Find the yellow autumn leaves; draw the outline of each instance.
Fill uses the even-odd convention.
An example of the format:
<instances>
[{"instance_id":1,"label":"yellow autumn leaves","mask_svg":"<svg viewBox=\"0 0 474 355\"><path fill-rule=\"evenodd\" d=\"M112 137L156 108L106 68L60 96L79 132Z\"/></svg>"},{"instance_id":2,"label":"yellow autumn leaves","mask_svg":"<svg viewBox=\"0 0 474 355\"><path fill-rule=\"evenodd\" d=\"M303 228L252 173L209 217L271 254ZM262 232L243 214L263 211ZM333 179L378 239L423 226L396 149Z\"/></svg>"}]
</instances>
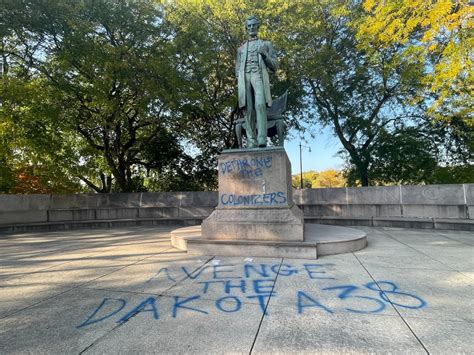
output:
<instances>
[{"instance_id":1,"label":"yellow autumn leaves","mask_svg":"<svg viewBox=\"0 0 474 355\"><path fill-rule=\"evenodd\" d=\"M474 6L468 4L467 0L439 0L435 1L417 0L388 0L382 1L366 0L362 3L365 14L357 24L357 34L362 46L403 46L401 52L408 53L415 48L418 54L430 59L426 64L425 84L433 96L430 112L440 118L456 115L465 117L466 122L474 128L473 116L469 109L474 103L472 97L474 85L473 49L474 45L474 22L473 18Z\"/></svg>"}]
</instances>

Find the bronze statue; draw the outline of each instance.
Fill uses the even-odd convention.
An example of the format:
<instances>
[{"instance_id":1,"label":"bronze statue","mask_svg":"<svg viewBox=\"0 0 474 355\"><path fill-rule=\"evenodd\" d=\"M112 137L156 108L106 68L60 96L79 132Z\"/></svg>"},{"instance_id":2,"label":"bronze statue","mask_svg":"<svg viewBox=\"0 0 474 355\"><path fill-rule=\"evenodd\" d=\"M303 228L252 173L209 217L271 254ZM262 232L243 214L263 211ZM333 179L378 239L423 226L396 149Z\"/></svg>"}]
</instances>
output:
<instances>
[{"instance_id":1,"label":"bronze statue","mask_svg":"<svg viewBox=\"0 0 474 355\"><path fill-rule=\"evenodd\" d=\"M269 108L272 104L268 71L275 72L277 64L276 55L271 42L258 39L257 35L260 23L258 19L254 16L249 16L246 21L246 29L250 38L237 50L236 69L236 75L238 79L238 98L239 108L245 108L245 129L247 137L247 148L266 147L267 143L267 105Z\"/></svg>"}]
</instances>

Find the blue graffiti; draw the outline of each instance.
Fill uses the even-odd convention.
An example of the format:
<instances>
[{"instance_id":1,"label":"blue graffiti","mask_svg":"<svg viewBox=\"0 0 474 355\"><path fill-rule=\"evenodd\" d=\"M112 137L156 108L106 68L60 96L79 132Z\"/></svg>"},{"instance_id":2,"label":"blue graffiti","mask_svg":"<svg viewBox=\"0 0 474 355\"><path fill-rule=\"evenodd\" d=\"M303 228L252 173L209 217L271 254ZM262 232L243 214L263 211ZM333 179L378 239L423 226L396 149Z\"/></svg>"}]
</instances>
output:
<instances>
[{"instance_id":1,"label":"blue graffiti","mask_svg":"<svg viewBox=\"0 0 474 355\"><path fill-rule=\"evenodd\" d=\"M268 294L273 293L272 289L273 291L274 281L276 280L270 279L256 279L258 280L253 280L252 284L253 286L253 290L258 294Z\"/></svg>"},{"instance_id":2,"label":"blue graffiti","mask_svg":"<svg viewBox=\"0 0 474 355\"><path fill-rule=\"evenodd\" d=\"M202 284L204 285L203 290L203 294L206 294L208 292L210 284L225 284L225 282L224 280L221 280L217 281L206 281L198 282L198 284Z\"/></svg>"},{"instance_id":3,"label":"blue graffiti","mask_svg":"<svg viewBox=\"0 0 474 355\"><path fill-rule=\"evenodd\" d=\"M219 299L215 303L218 310L221 311L228 313L238 312L241 308L242 303L238 297L232 296L227 296ZM227 308L223 307L223 303L225 304L230 302L231 299L235 304L234 303L234 308Z\"/></svg>"},{"instance_id":4,"label":"blue graffiti","mask_svg":"<svg viewBox=\"0 0 474 355\"><path fill-rule=\"evenodd\" d=\"M359 289L359 288L353 285L348 285L344 286L337 286L324 288L322 289L326 291L335 290L343 290L338 295L338 299L345 300L349 298L355 298L368 300L377 304L379 306L371 311L363 310L358 310L350 308L345 308L347 311L355 313L377 313L383 311L385 308L385 304L378 299L371 297L366 296L352 295L355 291Z\"/></svg>"},{"instance_id":5,"label":"blue graffiti","mask_svg":"<svg viewBox=\"0 0 474 355\"><path fill-rule=\"evenodd\" d=\"M334 277L320 276L317 275L326 274L326 271L320 269L332 264L303 264L304 270L308 273L308 277L311 279L322 279L335 280L335 278Z\"/></svg>"},{"instance_id":6,"label":"blue graffiti","mask_svg":"<svg viewBox=\"0 0 474 355\"><path fill-rule=\"evenodd\" d=\"M242 293L246 293L246 284L245 280L238 280L240 281L236 284L232 284L232 280L226 280L224 284L224 291L226 294L230 294L232 289L236 289L241 291Z\"/></svg>"},{"instance_id":7,"label":"blue graffiti","mask_svg":"<svg viewBox=\"0 0 474 355\"><path fill-rule=\"evenodd\" d=\"M386 302L405 308L412 309L417 309L425 307L428 304L423 299L415 295L409 293L397 291L399 287L395 283L388 281L380 281L376 282L371 282L365 285L365 287L371 290L378 292L380 297ZM398 303L388 297L387 295L400 295L408 298L415 299L420 304L413 306L408 304ZM384 285L389 285L391 288L391 290L385 290L379 287Z\"/></svg>"},{"instance_id":8,"label":"blue graffiti","mask_svg":"<svg viewBox=\"0 0 474 355\"><path fill-rule=\"evenodd\" d=\"M124 316L117 321L117 323L122 323L127 321L132 317L141 312L153 312L153 315L154 319L159 319L159 316L158 311L156 307L156 299L152 297L149 297L142 302L137 306L134 308ZM152 309L145 309L145 308L148 304L151 308Z\"/></svg>"},{"instance_id":9,"label":"blue graffiti","mask_svg":"<svg viewBox=\"0 0 474 355\"><path fill-rule=\"evenodd\" d=\"M263 175L263 169L268 169L272 167L272 156L266 157L249 159L235 159L222 162L219 165L220 171L222 175L234 173L236 172L239 173L244 177L255 177Z\"/></svg>"},{"instance_id":10,"label":"blue graffiti","mask_svg":"<svg viewBox=\"0 0 474 355\"><path fill-rule=\"evenodd\" d=\"M297 306L298 314L302 314L304 308L316 307L322 309L328 313L335 313L330 309L328 308L323 305L318 301L305 293L305 292L301 291L297 291Z\"/></svg>"},{"instance_id":11,"label":"blue graffiti","mask_svg":"<svg viewBox=\"0 0 474 355\"><path fill-rule=\"evenodd\" d=\"M177 281L173 278L171 277L170 272L168 268L161 268L154 276L149 279L146 283L148 283L158 278L158 277L162 272L166 275L167 279L176 283Z\"/></svg>"},{"instance_id":12,"label":"blue graffiti","mask_svg":"<svg viewBox=\"0 0 474 355\"><path fill-rule=\"evenodd\" d=\"M231 194L222 194L220 197L220 201L222 205L243 206L260 206L284 204L287 202L287 198L285 195L285 193L280 191L281 192L276 192L260 194L243 195Z\"/></svg>"},{"instance_id":13,"label":"blue graffiti","mask_svg":"<svg viewBox=\"0 0 474 355\"><path fill-rule=\"evenodd\" d=\"M186 267L182 266L181 269L184 273L186 277L187 278L192 279L196 279L200 276L202 272L208 268L208 266L205 266L191 272L188 271Z\"/></svg>"},{"instance_id":14,"label":"blue graffiti","mask_svg":"<svg viewBox=\"0 0 474 355\"><path fill-rule=\"evenodd\" d=\"M209 281L201 281L196 283L203 285L202 292L203 294L207 294L209 290L211 285L221 286L218 290L218 292L223 292L226 294L231 294L234 290L239 291L243 294L247 293L248 287L247 280L208 280ZM251 283L253 291L257 294L264 294L271 293L274 285L275 279L254 279L252 280L248 280ZM215 286L213 290L216 290Z\"/></svg>"},{"instance_id":15,"label":"blue graffiti","mask_svg":"<svg viewBox=\"0 0 474 355\"><path fill-rule=\"evenodd\" d=\"M291 276L298 273L298 270L290 265L286 264L281 264L281 266L282 267L278 268L280 265L273 265L271 268L272 271L280 276Z\"/></svg>"},{"instance_id":16,"label":"blue graffiti","mask_svg":"<svg viewBox=\"0 0 474 355\"><path fill-rule=\"evenodd\" d=\"M183 266L173 272L167 268L162 268L151 278L146 283L159 277L172 281L189 279L201 289L197 294L190 296L156 297L148 297L126 311L127 301L120 298L104 298L92 312L77 328L81 328L99 323L107 320L114 316L118 316L117 323L123 323L140 313L147 313L152 319L159 320L161 315L159 311L158 303L170 301L171 305L169 311L172 318L176 318L184 311L209 315L212 308L220 312L232 314L240 311L250 303L257 303L263 314L268 314L268 305L270 298L279 296L274 290L276 276L289 277L298 276L307 278L307 283L312 282L312 288L319 287L319 280L323 279L327 283L337 279L330 274L328 267L335 264L313 263L306 263L296 267L289 264L266 264L262 263L239 265L227 264L205 265L191 271ZM331 302L331 306L326 305L327 296L321 300L312 292L297 290L295 294L295 302L297 313L302 314L311 310L318 309L330 314L335 312L334 305L346 312L360 314L371 314L383 312L389 304L413 310L427 307L427 302L419 296L401 290L395 282L382 280L371 282L360 286L349 284L337 284L321 287L320 291L329 295L333 294L340 303ZM211 293L217 294L217 299L213 304L208 302L201 304L197 304L203 295ZM204 276L209 279L200 281ZM182 275L175 274L180 270ZM123 316L118 314L123 311Z\"/></svg>"},{"instance_id":17,"label":"blue graffiti","mask_svg":"<svg viewBox=\"0 0 474 355\"><path fill-rule=\"evenodd\" d=\"M239 276L232 276L224 275L222 274L231 273L234 271L234 266L236 265L230 264L221 264L219 265L213 265L213 278L216 279L240 279L243 277Z\"/></svg>"},{"instance_id":18,"label":"blue graffiti","mask_svg":"<svg viewBox=\"0 0 474 355\"><path fill-rule=\"evenodd\" d=\"M196 296L186 297L174 296L174 303L173 307L172 316L174 318L176 318L177 314L179 308L188 310L205 314L209 314L207 313L209 312L195 308L189 306L185 306L185 304L195 300L201 299L199 295L194 295Z\"/></svg>"},{"instance_id":19,"label":"blue graffiti","mask_svg":"<svg viewBox=\"0 0 474 355\"><path fill-rule=\"evenodd\" d=\"M113 316L121 311L125 306L127 302L126 301L122 299L108 298L104 298L97 308L95 309L89 317L87 317L85 321L78 326L77 327L77 328L81 328L89 325L103 321ZM119 302L119 307L114 310L96 319L93 318L102 310L102 308L112 301L116 301Z\"/></svg>"},{"instance_id":20,"label":"blue graffiti","mask_svg":"<svg viewBox=\"0 0 474 355\"><path fill-rule=\"evenodd\" d=\"M251 264L245 264L244 267L244 273L246 278L250 278L251 276L251 272L253 272L258 275L264 277L269 277L268 268L270 267L266 264L259 264L260 268L260 270L257 269L257 265Z\"/></svg>"},{"instance_id":21,"label":"blue graffiti","mask_svg":"<svg viewBox=\"0 0 474 355\"><path fill-rule=\"evenodd\" d=\"M258 300L258 303L262 312L264 315L268 315L268 313L266 310L266 306L270 298L270 297L275 295L275 293L269 293L267 294L260 294L256 295L248 296L246 298L251 300L256 299Z\"/></svg>"}]
</instances>

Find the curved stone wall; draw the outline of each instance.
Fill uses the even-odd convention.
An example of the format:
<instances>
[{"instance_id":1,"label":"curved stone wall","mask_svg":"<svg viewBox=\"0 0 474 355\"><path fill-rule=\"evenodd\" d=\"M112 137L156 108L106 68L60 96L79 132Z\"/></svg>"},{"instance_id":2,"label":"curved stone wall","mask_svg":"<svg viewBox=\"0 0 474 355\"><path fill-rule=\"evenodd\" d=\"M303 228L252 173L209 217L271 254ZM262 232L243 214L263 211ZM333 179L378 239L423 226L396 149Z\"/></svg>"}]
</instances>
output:
<instances>
[{"instance_id":1,"label":"curved stone wall","mask_svg":"<svg viewBox=\"0 0 474 355\"><path fill-rule=\"evenodd\" d=\"M211 213L217 204L217 192L160 192L158 193L126 193L104 194L76 194L54 195L0 195L0 230L15 231L35 229L62 229L82 227L103 227L124 225L167 224L173 223L186 225L200 223L200 221Z\"/></svg>"},{"instance_id":2,"label":"curved stone wall","mask_svg":"<svg viewBox=\"0 0 474 355\"><path fill-rule=\"evenodd\" d=\"M337 188L319 189L305 189L295 191L294 200L303 210L306 218L315 222L329 224L359 225L376 226L451 229L461 229L474 230L474 184L453 184L447 185L388 186L384 187Z\"/></svg>"},{"instance_id":3,"label":"curved stone wall","mask_svg":"<svg viewBox=\"0 0 474 355\"><path fill-rule=\"evenodd\" d=\"M47 195L0 195L0 230L9 231L35 229L58 229L84 227L105 227L113 225L160 224L166 223L187 224L196 224L209 215L217 204L218 198L217 192L162 192L158 193L95 194ZM306 222L330 224L452 229L474 230L474 184L458 184L452 185L400 186L347 188L304 189L294 191L294 201L304 212Z\"/></svg>"}]
</instances>

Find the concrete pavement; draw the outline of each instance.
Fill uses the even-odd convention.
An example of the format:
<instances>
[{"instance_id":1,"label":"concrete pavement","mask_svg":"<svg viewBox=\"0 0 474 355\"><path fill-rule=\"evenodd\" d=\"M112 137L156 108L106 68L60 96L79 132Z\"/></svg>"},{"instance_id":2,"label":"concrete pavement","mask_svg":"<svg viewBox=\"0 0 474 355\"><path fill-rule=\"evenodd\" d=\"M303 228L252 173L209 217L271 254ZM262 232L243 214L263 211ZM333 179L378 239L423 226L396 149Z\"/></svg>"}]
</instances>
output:
<instances>
[{"instance_id":1,"label":"concrete pavement","mask_svg":"<svg viewBox=\"0 0 474 355\"><path fill-rule=\"evenodd\" d=\"M322 257L317 260L277 258L190 256L171 247L169 233L174 227L142 228L87 230L0 235L0 353L70 354L137 353L418 353L472 353L474 349L473 324L474 234L470 232L358 227L367 233L369 245L366 249L348 254Z\"/></svg>"}]
</instances>

